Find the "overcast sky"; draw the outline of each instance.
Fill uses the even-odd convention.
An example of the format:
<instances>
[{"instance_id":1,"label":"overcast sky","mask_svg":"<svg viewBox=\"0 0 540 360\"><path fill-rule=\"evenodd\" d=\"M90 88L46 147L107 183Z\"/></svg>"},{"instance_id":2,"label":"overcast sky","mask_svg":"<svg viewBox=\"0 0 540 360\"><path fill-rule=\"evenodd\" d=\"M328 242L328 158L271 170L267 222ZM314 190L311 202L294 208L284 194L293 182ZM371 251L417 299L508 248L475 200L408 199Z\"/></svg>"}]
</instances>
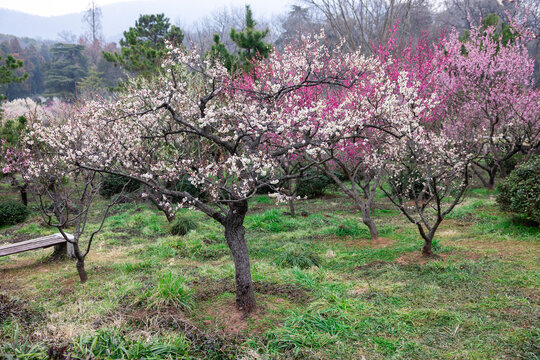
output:
<instances>
[{"instance_id":1,"label":"overcast sky","mask_svg":"<svg viewBox=\"0 0 540 360\"><path fill-rule=\"evenodd\" d=\"M51 16L75 13L81 12L87 8L89 0L0 0L0 8L5 8L43 16ZM214 8L232 5L237 6L241 6L247 3L260 7L265 7L272 6L286 9L288 4L293 2L289 0L231 0L219 1L213 0L207 1L201 0L197 1L189 0L170 0L172 4L176 7L184 4L189 7L208 7L206 10L212 11ZM100 6L121 2L134 1L132 0L96 0L97 5Z\"/></svg>"}]
</instances>

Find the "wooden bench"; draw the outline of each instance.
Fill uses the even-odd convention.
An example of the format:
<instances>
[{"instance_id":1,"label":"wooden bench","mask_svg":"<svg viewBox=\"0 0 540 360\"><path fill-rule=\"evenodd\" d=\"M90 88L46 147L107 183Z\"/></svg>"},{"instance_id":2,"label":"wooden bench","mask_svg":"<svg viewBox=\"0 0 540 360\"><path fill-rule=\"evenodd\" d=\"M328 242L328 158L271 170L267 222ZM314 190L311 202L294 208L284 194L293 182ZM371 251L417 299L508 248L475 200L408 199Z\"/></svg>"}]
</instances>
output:
<instances>
[{"instance_id":1,"label":"wooden bench","mask_svg":"<svg viewBox=\"0 0 540 360\"><path fill-rule=\"evenodd\" d=\"M51 235L42 237L35 239L14 243L2 246L0 246L0 257L14 254L37 249L46 248L53 246L58 246L67 247L68 255L72 247L60 233ZM67 234L70 239L72 238L72 235Z\"/></svg>"}]
</instances>

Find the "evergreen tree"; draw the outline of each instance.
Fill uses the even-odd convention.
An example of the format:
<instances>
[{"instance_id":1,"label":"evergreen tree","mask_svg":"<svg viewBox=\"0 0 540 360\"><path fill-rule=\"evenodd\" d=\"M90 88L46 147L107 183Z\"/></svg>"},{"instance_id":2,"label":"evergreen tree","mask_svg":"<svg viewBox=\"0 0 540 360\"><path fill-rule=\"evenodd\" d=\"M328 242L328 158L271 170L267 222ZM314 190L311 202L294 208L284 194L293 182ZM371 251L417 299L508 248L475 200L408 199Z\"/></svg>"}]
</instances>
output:
<instances>
[{"instance_id":1,"label":"evergreen tree","mask_svg":"<svg viewBox=\"0 0 540 360\"><path fill-rule=\"evenodd\" d=\"M213 38L214 44L212 45L208 56L212 57L211 58L219 60L231 73L236 71L238 66L237 67L238 62L237 58L232 54L228 51L225 45L221 40L220 36L218 34L214 34Z\"/></svg>"},{"instance_id":2,"label":"evergreen tree","mask_svg":"<svg viewBox=\"0 0 540 360\"><path fill-rule=\"evenodd\" d=\"M94 95L99 93L103 93L105 91L106 87L103 77L104 73L99 71L96 66L92 66L89 70L88 75L84 78L83 78L79 84L79 89L83 92L89 95Z\"/></svg>"},{"instance_id":3,"label":"evergreen tree","mask_svg":"<svg viewBox=\"0 0 540 360\"><path fill-rule=\"evenodd\" d=\"M108 52L104 51L103 54L106 60L120 66L124 67L127 71L140 74L144 76L150 76L159 70L159 66L165 52L165 40L173 42L179 45L183 42L184 35L180 28L170 24L169 19L162 14L141 15L135 24L135 26L124 32L124 38L120 40L121 49L120 53Z\"/></svg>"},{"instance_id":4,"label":"evergreen tree","mask_svg":"<svg viewBox=\"0 0 540 360\"><path fill-rule=\"evenodd\" d=\"M13 55L8 54L5 59L3 63L0 62L0 85L5 84L16 82L20 82L24 81L28 76L27 72L22 75L19 75L14 72L18 69L23 67L23 61L19 60L12 56ZM0 94L0 100L6 99L5 95ZM2 60L2 56L0 56L0 61Z\"/></svg>"},{"instance_id":5,"label":"evergreen tree","mask_svg":"<svg viewBox=\"0 0 540 360\"><path fill-rule=\"evenodd\" d=\"M236 45L239 52L235 55L230 54L218 35L214 35L214 43L210 50L209 56L221 60L230 72L234 72L241 68L245 71L249 71L253 61L268 57L272 49L271 44L265 43L264 39L269 33L268 29L261 31L255 29L257 23L253 20L253 15L249 5L246 5L245 29L241 31L232 28L230 32L230 38Z\"/></svg>"},{"instance_id":6,"label":"evergreen tree","mask_svg":"<svg viewBox=\"0 0 540 360\"><path fill-rule=\"evenodd\" d=\"M87 74L88 67L87 64L87 58L83 55L84 45L67 44L57 43L50 49L53 57L52 61L48 66L46 73L45 84L45 91L44 95L50 97L59 97L67 99L72 99L76 96L77 90L77 83L83 79Z\"/></svg>"}]
</instances>

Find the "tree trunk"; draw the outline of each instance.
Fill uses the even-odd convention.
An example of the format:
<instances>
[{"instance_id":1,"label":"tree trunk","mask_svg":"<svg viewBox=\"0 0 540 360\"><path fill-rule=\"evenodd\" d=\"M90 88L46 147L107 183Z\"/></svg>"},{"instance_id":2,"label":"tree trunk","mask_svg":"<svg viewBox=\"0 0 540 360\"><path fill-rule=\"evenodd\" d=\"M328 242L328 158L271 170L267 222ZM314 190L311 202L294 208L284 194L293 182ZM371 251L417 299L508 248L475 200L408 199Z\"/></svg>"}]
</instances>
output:
<instances>
[{"instance_id":1,"label":"tree trunk","mask_svg":"<svg viewBox=\"0 0 540 360\"><path fill-rule=\"evenodd\" d=\"M295 214L294 199L290 199L288 200L290 212L292 218L295 218Z\"/></svg>"},{"instance_id":2,"label":"tree trunk","mask_svg":"<svg viewBox=\"0 0 540 360\"><path fill-rule=\"evenodd\" d=\"M482 185L486 188L490 190L494 189L496 175L497 175L498 166L486 167L480 168L480 170L486 172L489 178L485 179L480 172L473 165L473 171L478 178L482 183Z\"/></svg>"},{"instance_id":3,"label":"tree trunk","mask_svg":"<svg viewBox=\"0 0 540 360\"><path fill-rule=\"evenodd\" d=\"M417 224L419 231L421 235L424 240L424 245L422 249L422 254L427 257L431 257L434 255L432 249L432 242L436 231L438 227L442 221L442 217L439 217L437 221L434 224L428 233L425 232L421 224Z\"/></svg>"},{"instance_id":4,"label":"tree trunk","mask_svg":"<svg viewBox=\"0 0 540 360\"><path fill-rule=\"evenodd\" d=\"M295 211L294 202L294 198L292 198L295 192L294 189L295 186L294 181L296 180L292 179L290 180L289 181L289 196L291 196L291 199L288 200L291 216L293 218L295 218Z\"/></svg>"},{"instance_id":5,"label":"tree trunk","mask_svg":"<svg viewBox=\"0 0 540 360\"><path fill-rule=\"evenodd\" d=\"M495 180L497 171L497 167L490 169L489 173L488 171L489 177L488 184L487 188L490 190L493 190L495 186Z\"/></svg>"},{"instance_id":6,"label":"tree trunk","mask_svg":"<svg viewBox=\"0 0 540 360\"><path fill-rule=\"evenodd\" d=\"M165 214L167 219L169 223L173 222L175 218L175 214L170 211L167 207L163 206L160 200L151 191L147 186L146 191L148 195L148 199L161 211Z\"/></svg>"},{"instance_id":7,"label":"tree trunk","mask_svg":"<svg viewBox=\"0 0 540 360\"><path fill-rule=\"evenodd\" d=\"M425 256L429 256L429 257L433 256L432 247L432 238L431 238L428 236L424 238L424 245L422 249L422 254Z\"/></svg>"},{"instance_id":8,"label":"tree trunk","mask_svg":"<svg viewBox=\"0 0 540 360\"><path fill-rule=\"evenodd\" d=\"M375 223L371 217L370 212L370 204L363 204L361 207L362 216L363 222L368 228L369 229L372 240L377 240L379 237L378 231Z\"/></svg>"},{"instance_id":9,"label":"tree trunk","mask_svg":"<svg viewBox=\"0 0 540 360\"><path fill-rule=\"evenodd\" d=\"M224 222L225 230L225 237L231 252L235 266L236 280L236 304L238 309L247 313L253 311L256 306L253 283L252 280L247 246L244 238L245 230L243 222L248 209L248 204L246 200L241 202L233 203L229 206L229 210Z\"/></svg>"},{"instance_id":10,"label":"tree trunk","mask_svg":"<svg viewBox=\"0 0 540 360\"><path fill-rule=\"evenodd\" d=\"M76 265L77 271L79 275L81 283L85 283L87 280L88 279L86 271L84 267L84 259L80 260L79 258Z\"/></svg>"},{"instance_id":11,"label":"tree trunk","mask_svg":"<svg viewBox=\"0 0 540 360\"><path fill-rule=\"evenodd\" d=\"M24 206L28 206L28 201L27 186L29 185L25 184L21 186L20 187L20 192L21 200Z\"/></svg>"}]
</instances>

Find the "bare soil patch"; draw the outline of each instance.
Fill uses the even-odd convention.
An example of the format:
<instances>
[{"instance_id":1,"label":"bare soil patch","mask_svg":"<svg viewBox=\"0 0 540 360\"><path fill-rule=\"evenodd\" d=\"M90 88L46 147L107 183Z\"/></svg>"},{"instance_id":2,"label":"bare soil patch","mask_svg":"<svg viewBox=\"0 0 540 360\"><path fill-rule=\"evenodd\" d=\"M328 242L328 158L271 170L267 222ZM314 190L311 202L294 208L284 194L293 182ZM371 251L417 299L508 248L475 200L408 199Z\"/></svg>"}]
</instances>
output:
<instances>
[{"instance_id":1,"label":"bare soil patch","mask_svg":"<svg viewBox=\"0 0 540 360\"><path fill-rule=\"evenodd\" d=\"M308 301L310 297L306 290L298 286L287 284L279 284L267 282L254 282L255 293L270 295L274 295L279 297L283 297L295 303L304 303ZM196 301L207 301L223 293L235 293L235 287L233 282L228 279L223 279L217 280L209 278L201 278L193 281L193 285L195 288L195 292L194 297Z\"/></svg>"},{"instance_id":2,"label":"bare soil patch","mask_svg":"<svg viewBox=\"0 0 540 360\"><path fill-rule=\"evenodd\" d=\"M423 265L429 262L438 261L445 261L448 256L448 253L440 254L435 254L432 256L425 256L419 251L415 251L413 252L405 253L400 257L395 260L396 263L402 265Z\"/></svg>"},{"instance_id":3,"label":"bare soil patch","mask_svg":"<svg viewBox=\"0 0 540 360\"><path fill-rule=\"evenodd\" d=\"M222 301L213 304L206 309L205 316L211 318L203 321L205 327L207 328L214 329L214 331L228 335L240 335L246 332L249 326L249 321L254 321L261 320L264 316L266 312L264 308L259 304L255 310L248 315L236 309L236 307L234 299L223 299L226 301Z\"/></svg>"},{"instance_id":4,"label":"bare soil patch","mask_svg":"<svg viewBox=\"0 0 540 360\"><path fill-rule=\"evenodd\" d=\"M189 319L184 312L179 309L172 306L166 306L155 309L146 308L137 303L131 303L127 302L122 304L116 309L106 314L102 317L94 322L94 327L98 328L106 324L117 323L127 324L135 329L139 329L145 332L150 331L155 333L168 332L172 330L182 332L191 343L200 351L200 355L210 353L219 354L224 358L235 358L236 348L241 338L237 336L225 336L224 334L208 332L202 330Z\"/></svg>"},{"instance_id":5,"label":"bare soil patch","mask_svg":"<svg viewBox=\"0 0 540 360\"><path fill-rule=\"evenodd\" d=\"M349 247L362 248L384 248L389 247L395 244L396 241L388 238L378 238L380 239L372 240L350 240L345 243L345 245Z\"/></svg>"},{"instance_id":6,"label":"bare soil patch","mask_svg":"<svg viewBox=\"0 0 540 360\"><path fill-rule=\"evenodd\" d=\"M282 320L283 313L279 309L288 309L294 306L289 300L281 297L270 297L262 295L257 295L257 306L255 310L248 314L241 311L237 310L234 296L231 295L222 297L211 302L200 308L199 314L193 319L196 323L200 324L201 328L207 329L212 333L220 334L226 338L231 337L242 338L246 336L258 336L272 327L278 326Z\"/></svg>"},{"instance_id":7,"label":"bare soil patch","mask_svg":"<svg viewBox=\"0 0 540 360\"><path fill-rule=\"evenodd\" d=\"M27 307L21 302L12 298L11 298L4 294L0 294L0 324L4 321L9 318L17 320L24 324L28 324L39 319L43 318L43 314L41 314L35 311L27 309Z\"/></svg>"}]
</instances>

